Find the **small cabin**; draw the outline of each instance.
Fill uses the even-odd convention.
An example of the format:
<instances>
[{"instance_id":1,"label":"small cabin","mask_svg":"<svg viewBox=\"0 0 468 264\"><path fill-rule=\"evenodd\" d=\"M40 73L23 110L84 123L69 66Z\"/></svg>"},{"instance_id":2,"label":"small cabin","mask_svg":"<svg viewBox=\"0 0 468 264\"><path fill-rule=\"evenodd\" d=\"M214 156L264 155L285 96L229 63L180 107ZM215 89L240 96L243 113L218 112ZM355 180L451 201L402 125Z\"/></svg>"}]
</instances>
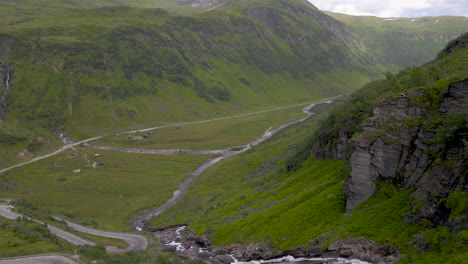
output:
<instances>
[{"instance_id":1,"label":"small cabin","mask_svg":"<svg viewBox=\"0 0 468 264\"><path fill-rule=\"evenodd\" d=\"M94 154L94 158L100 158L102 156L99 154Z\"/></svg>"}]
</instances>

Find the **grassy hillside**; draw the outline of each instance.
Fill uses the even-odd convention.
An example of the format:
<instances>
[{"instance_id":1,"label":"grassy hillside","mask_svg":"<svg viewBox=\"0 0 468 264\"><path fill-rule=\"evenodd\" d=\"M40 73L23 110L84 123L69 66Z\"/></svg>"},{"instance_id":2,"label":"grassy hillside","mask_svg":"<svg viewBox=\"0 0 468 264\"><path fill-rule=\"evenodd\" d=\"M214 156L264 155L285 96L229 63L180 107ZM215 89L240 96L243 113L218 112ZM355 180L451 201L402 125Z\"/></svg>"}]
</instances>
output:
<instances>
[{"instance_id":1,"label":"grassy hillside","mask_svg":"<svg viewBox=\"0 0 468 264\"><path fill-rule=\"evenodd\" d=\"M38 137L45 138L49 145L27 151L26 158L45 152L61 143L50 132L65 132L75 140L92 136L158 125L184 122L237 114L306 102L351 91L368 81L375 73L359 63L360 59L347 52L347 45L342 39L326 28L324 22L316 18L319 11L299 1L252 1L206 12L183 16L172 14L161 9L117 6L109 7L109 2L100 1L91 6L82 1L53 3L43 3L43 13L38 12L37 3L27 1L10 11L16 16L23 16L22 10L35 18L11 22L0 27L0 58L10 66L13 80L1 108L2 115L7 117L0 125L4 134L17 139L4 144L5 165L16 161L17 153L24 151L25 147L36 142ZM142 6L135 1L127 4L135 6Z\"/></svg>"},{"instance_id":2,"label":"grassy hillside","mask_svg":"<svg viewBox=\"0 0 468 264\"><path fill-rule=\"evenodd\" d=\"M0 2L4 15L0 22L0 58L10 66L13 80L0 110L7 119L0 123L1 133L17 139L4 144L5 165L13 163L22 157L29 158L57 147L60 143L51 132L65 132L75 140L133 129L237 114L306 102L321 98L352 91L386 71L408 65L408 61L400 63L392 62L387 58L406 57L411 52L411 63L424 60L432 54L432 49L422 45L419 53L412 54L412 49L402 51L392 44L389 49L381 49L382 45L373 43L381 37L375 31L385 30L383 24L378 30L356 29L355 22L341 23L317 10L314 6L302 0L288 1L195 1L92 1L79 0L75 1L44 1ZM439 23L444 27L437 27L430 32L445 36L432 40L424 37L424 45L437 46L448 36L455 34L467 26L465 20L461 18ZM426 35L424 28L414 28L404 25L384 32L406 32L401 37L411 47L422 44L412 40L414 33ZM38 144L38 138L45 138L47 143ZM31 144L37 146L21 154ZM173 13L177 9L185 16ZM207 7L216 3L216 8ZM6 86L0 83L0 90Z\"/></svg>"},{"instance_id":3,"label":"grassy hillside","mask_svg":"<svg viewBox=\"0 0 468 264\"><path fill-rule=\"evenodd\" d=\"M198 178L183 201L152 221L154 228L176 223L187 224L199 234L206 235L218 244L265 242L279 250L299 246L312 247L317 245L325 247L335 240L364 236L377 242L395 247L405 256L399 263L462 263L466 258L467 243L466 230L449 224L441 225L429 220L412 222L407 217L430 201L418 200L413 193L415 188L407 188L383 180L376 183L375 194L350 213L346 211L346 198L343 192L344 182L351 169L345 160L334 161L317 159L311 156L314 144L318 145L314 151L320 153L339 141L341 133L348 134L359 133L360 124L371 115L372 105L415 87L423 87L432 93L423 101L412 102L417 105L424 105L433 110L432 116L449 82L467 78L467 34L451 42L439 55L437 59L421 68L410 68L394 76L389 74L387 80L373 82L351 96L350 101L337 108L319 122L313 120L288 130L252 151L219 163ZM455 122L441 118L435 119L437 134L448 142L465 137L465 154L466 150L466 114ZM463 191L453 190L446 200L449 207L449 218L462 226L466 221L466 196ZM435 164L454 164L462 156L452 156L446 162L442 151L434 154Z\"/></svg>"}]
</instances>

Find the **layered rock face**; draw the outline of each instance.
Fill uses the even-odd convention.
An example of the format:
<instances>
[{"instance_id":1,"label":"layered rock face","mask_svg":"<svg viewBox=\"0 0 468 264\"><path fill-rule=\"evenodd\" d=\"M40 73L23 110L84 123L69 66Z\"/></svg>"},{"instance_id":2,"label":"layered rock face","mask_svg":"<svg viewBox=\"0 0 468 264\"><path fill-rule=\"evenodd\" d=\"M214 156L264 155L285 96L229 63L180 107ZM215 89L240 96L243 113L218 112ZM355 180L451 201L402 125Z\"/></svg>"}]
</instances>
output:
<instances>
[{"instance_id":1,"label":"layered rock face","mask_svg":"<svg viewBox=\"0 0 468 264\"><path fill-rule=\"evenodd\" d=\"M363 125L363 134L355 135L349 142L355 149L349 161L352 168L351 176L346 180L344 191L347 197L347 210L351 211L374 194L376 181L385 181L391 183L400 188L415 188L414 198L424 201L424 205L419 208L415 208L415 212L408 216L408 221L418 222L424 219L428 219L437 224L442 224L447 221L451 211L444 205L444 199L453 191L458 189L467 191L467 152L463 142L467 140L466 128L461 128L454 132L457 135L442 143L440 137L440 128L447 124L441 124L451 115L455 114L462 115L468 112L468 80L450 84L447 91L435 109L427 102L430 96L428 91L423 89L414 90L387 101L382 102L374 106L373 117L365 121Z\"/></svg>"}]
</instances>

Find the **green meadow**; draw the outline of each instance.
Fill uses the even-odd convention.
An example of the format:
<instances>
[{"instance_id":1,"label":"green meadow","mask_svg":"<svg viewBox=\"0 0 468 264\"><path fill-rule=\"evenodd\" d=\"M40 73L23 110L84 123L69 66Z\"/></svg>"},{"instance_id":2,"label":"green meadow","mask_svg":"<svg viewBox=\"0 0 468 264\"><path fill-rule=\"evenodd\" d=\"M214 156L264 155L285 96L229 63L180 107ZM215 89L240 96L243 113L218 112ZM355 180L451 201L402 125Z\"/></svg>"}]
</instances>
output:
<instances>
[{"instance_id":1,"label":"green meadow","mask_svg":"<svg viewBox=\"0 0 468 264\"><path fill-rule=\"evenodd\" d=\"M94 158L95 151L77 148L68 152L6 172L2 176L10 181L13 191L3 191L0 195L5 198L22 199L33 202L37 207L55 212L60 212L83 221L94 221L100 228L114 230L129 230L129 222L135 213L146 208L157 206L169 199L182 181L194 170L210 156L203 155L171 155L165 156L121 153L106 151L98 151L102 156L98 158ZM88 167L95 163L105 162L104 166L97 168ZM67 155L77 153L77 157L71 158ZM116 166L117 163L125 163L123 167ZM73 173L77 169L82 170L78 173Z\"/></svg>"},{"instance_id":2,"label":"green meadow","mask_svg":"<svg viewBox=\"0 0 468 264\"><path fill-rule=\"evenodd\" d=\"M306 116L301 110L307 105L299 106L263 113L212 121L196 124L192 124L162 128L153 130L154 134L145 139L141 137L147 135L147 132L132 133L131 136L139 139L133 141L128 139L129 134L123 134L108 136L92 142L90 144L118 147L129 148L168 149L190 149L194 150L211 149L223 149L246 144L262 136L264 132L271 128L275 128L286 123L300 119Z\"/></svg>"}]
</instances>

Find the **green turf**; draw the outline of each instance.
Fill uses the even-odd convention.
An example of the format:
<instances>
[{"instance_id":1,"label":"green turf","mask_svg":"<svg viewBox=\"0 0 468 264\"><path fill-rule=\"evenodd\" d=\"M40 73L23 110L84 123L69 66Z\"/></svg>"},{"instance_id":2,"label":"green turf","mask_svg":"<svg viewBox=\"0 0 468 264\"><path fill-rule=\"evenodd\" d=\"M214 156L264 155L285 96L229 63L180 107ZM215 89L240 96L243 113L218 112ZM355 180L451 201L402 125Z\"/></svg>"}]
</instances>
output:
<instances>
[{"instance_id":1,"label":"green turf","mask_svg":"<svg viewBox=\"0 0 468 264\"><path fill-rule=\"evenodd\" d=\"M178 184L210 156L203 155L175 155L165 156L121 153L106 151L99 151L103 157L97 159L93 158L94 151L86 149L77 149L77 151L71 151L34 163L12 170L3 175L8 179L12 179L15 184L13 186L14 190L0 193L2 197L21 198L37 203L38 207L57 212L61 211L83 220L93 221L97 222L100 228L118 230L129 230L128 222L137 211L162 204L171 197L173 192L178 188ZM105 166L98 168L85 167L94 163L92 162L105 162ZM79 153L78 157L70 158L66 155L74 152ZM114 165L120 162L125 163L126 167L118 167ZM64 166L59 168L54 167L54 163ZM81 173L72 173L77 169L81 169Z\"/></svg>"},{"instance_id":2,"label":"green turf","mask_svg":"<svg viewBox=\"0 0 468 264\"><path fill-rule=\"evenodd\" d=\"M69 244L53 235L51 235L45 227L33 222L26 221L8 220L0 217L0 258L27 255L39 254L48 252L63 253L72 253L72 248Z\"/></svg>"},{"instance_id":3,"label":"green turf","mask_svg":"<svg viewBox=\"0 0 468 264\"><path fill-rule=\"evenodd\" d=\"M207 122L205 123L170 127L153 130L154 134L145 139L141 137L148 134L145 132L130 134L139 140L134 141L128 140L128 134L124 134L108 136L96 141L91 142L91 144L116 147L131 148L166 149L191 149L195 150L202 149L223 149L235 146L244 145L262 136L264 132L270 128L275 128L286 123L300 119L306 116L302 111L305 105L302 106L245 116Z\"/></svg>"},{"instance_id":4,"label":"green turf","mask_svg":"<svg viewBox=\"0 0 468 264\"><path fill-rule=\"evenodd\" d=\"M302 124L289 128L276 137L248 152L223 161L210 168L195 180L185 198L179 203L161 215L152 219L152 227L162 227L174 224L187 224L199 234L208 236L217 245L236 243L245 244L264 241L278 250L302 246L308 247L317 246L326 247L333 241L363 236L376 242L398 248L406 256L401 263L439 263L435 260L447 259L451 263L462 263L467 246L465 234L450 235L450 229L437 228L423 223L418 225L405 222L403 217L411 211L411 192L407 190L398 191L392 184L378 184L376 194L351 213L346 212L343 190L344 179L349 175L349 168L344 161L317 160L311 157L296 171L287 172L285 164L292 150L303 143L304 136L316 129L317 119L312 119ZM414 240L415 236L432 245L432 252L423 253Z\"/></svg>"}]
</instances>

